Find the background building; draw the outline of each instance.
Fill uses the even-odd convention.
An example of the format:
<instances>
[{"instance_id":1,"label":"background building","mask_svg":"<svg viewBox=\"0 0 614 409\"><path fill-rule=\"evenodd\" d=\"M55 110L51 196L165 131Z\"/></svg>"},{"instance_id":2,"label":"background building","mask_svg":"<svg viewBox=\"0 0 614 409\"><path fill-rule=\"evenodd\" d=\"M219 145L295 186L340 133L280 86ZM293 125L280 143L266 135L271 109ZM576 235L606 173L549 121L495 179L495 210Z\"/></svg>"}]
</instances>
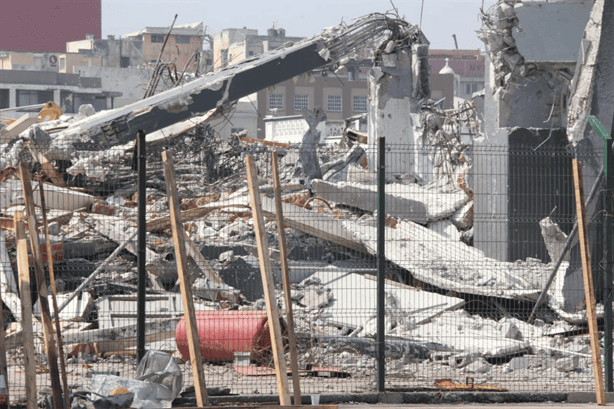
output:
<instances>
[{"instance_id":1,"label":"background building","mask_svg":"<svg viewBox=\"0 0 614 409\"><path fill-rule=\"evenodd\" d=\"M81 76L77 74L68 74L53 72L49 72L18 70L1 70L0 75L0 109L31 105L53 101L60 106L64 113L76 113L81 104L92 104L97 111L113 107L113 100L119 93L103 91L101 79L99 78ZM10 116L9 112L2 116Z\"/></svg>"},{"instance_id":2,"label":"background building","mask_svg":"<svg viewBox=\"0 0 614 409\"><path fill-rule=\"evenodd\" d=\"M66 54L60 57L60 71L65 72L74 72L74 66L97 66L123 68L143 66L156 63L170 27L147 27L137 32L126 34L119 38L109 34L107 39L97 39L92 36L88 36L82 40L66 42ZM207 64L212 59L203 56L203 42L205 38L204 26L202 22L174 26L161 57L162 62L174 63L178 71L182 72L185 68L187 72L201 72L207 68Z\"/></svg>"},{"instance_id":3,"label":"background building","mask_svg":"<svg viewBox=\"0 0 614 409\"><path fill-rule=\"evenodd\" d=\"M215 71L243 60L283 46L285 43L301 41L305 37L286 37L285 29L281 28L277 29L271 28L267 30L267 35L258 35L258 30L245 28L241 29L229 28L215 34L213 41L213 64Z\"/></svg>"},{"instance_id":4,"label":"background building","mask_svg":"<svg viewBox=\"0 0 614 409\"><path fill-rule=\"evenodd\" d=\"M446 59L449 59L448 64L455 74L455 87L454 96L471 101L473 93L480 91L484 89L485 66L485 58L480 50L429 50L429 63L431 67L431 77L435 74L439 73L446 65Z\"/></svg>"},{"instance_id":5,"label":"background building","mask_svg":"<svg viewBox=\"0 0 614 409\"><path fill-rule=\"evenodd\" d=\"M0 50L52 52L65 52L66 42L85 37L88 33L97 38L101 38L101 0L48 0L46 1L3 1L0 11Z\"/></svg>"}]
</instances>

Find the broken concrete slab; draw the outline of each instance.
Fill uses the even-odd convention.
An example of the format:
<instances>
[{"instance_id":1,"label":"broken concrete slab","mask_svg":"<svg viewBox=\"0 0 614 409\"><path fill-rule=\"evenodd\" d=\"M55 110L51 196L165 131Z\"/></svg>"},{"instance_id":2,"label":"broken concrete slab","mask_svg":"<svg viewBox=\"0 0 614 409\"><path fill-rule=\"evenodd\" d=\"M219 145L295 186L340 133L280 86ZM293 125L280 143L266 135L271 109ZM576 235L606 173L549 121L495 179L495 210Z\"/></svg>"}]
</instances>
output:
<instances>
[{"instance_id":1,"label":"broken concrete slab","mask_svg":"<svg viewBox=\"0 0 614 409\"><path fill-rule=\"evenodd\" d=\"M344 326L351 329L364 328L368 321L374 317L376 312L376 292L377 282L362 275L340 271L332 271L321 271L308 278L308 280L319 280L323 287L330 290L333 298L327 307L322 310L322 319L333 325ZM427 321L447 310L458 308L464 304L463 300L458 298L445 296L420 290L398 283L387 281L386 286L386 292L394 297L398 305L393 313L397 315L398 321L406 320L406 325L417 325ZM400 327L405 324L399 322Z\"/></svg>"},{"instance_id":2,"label":"broken concrete slab","mask_svg":"<svg viewBox=\"0 0 614 409\"><path fill-rule=\"evenodd\" d=\"M549 273L549 266L537 260L519 261L515 263L501 262L484 256L482 252L461 242L449 240L432 231L412 222L401 221L394 228L386 227L386 258L398 265L410 271L415 278L438 287L463 293L527 300L536 300ZM358 222L344 219L343 224L350 232L368 248L371 254L377 254L377 229L372 221Z\"/></svg>"},{"instance_id":3,"label":"broken concrete slab","mask_svg":"<svg viewBox=\"0 0 614 409\"><path fill-rule=\"evenodd\" d=\"M136 325L137 315L137 295L116 295L114 296L106 296L95 301L98 312L98 318L99 328L104 329L108 329ZM183 317L183 308L180 294L172 293L167 293L158 295L146 294L146 321L153 320L163 320Z\"/></svg>"},{"instance_id":4,"label":"broken concrete slab","mask_svg":"<svg viewBox=\"0 0 614 409\"><path fill-rule=\"evenodd\" d=\"M254 301L263 298L264 294L262 284L262 280L257 259L251 256L239 257L232 261L222 269L218 271L219 277L226 283L232 287L241 291L241 293L248 301ZM245 261L250 259L252 262Z\"/></svg>"},{"instance_id":5,"label":"broken concrete slab","mask_svg":"<svg viewBox=\"0 0 614 409\"><path fill-rule=\"evenodd\" d=\"M441 220L432 222L428 223L428 228L433 231L450 240L457 241L461 241L461 234L458 230L456 226L449 220Z\"/></svg>"},{"instance_id":6,"label":"broken concrete slab","mask_svg":"<svg viewBox=\"0 0 614 409\"><path fill-rule=\"evenodd\" d=\"M44 189L46 208L61 210L75 210L89 206L94 202L94 197L88 194L65 188L63 188L46 183ZM22 184L20 180L8 180L0 184L0 207L5 209L15 205L24 205ZM34 203L40 208L40 198L38 194L34 194ZM38 182L32 181L32 188L36 193Z\"/></svg>"},{"instance_id":7,"label":"broken concrete slab","mask_svg":"<svg viewBox=\"0 0 614 409\"><path fill-rule=\"evenodd\" d=\"M367 252L363 244L356 240L352 236L343 225L341 221L325 215L316 211L312 211L285 203L282 203L282 209L284 217L284 222L286 227L293 228L309 234L363 253ZM263 211L265 216L274 218L276 213L274 200L263 196L261 196Z\"/></svg>"},{"instance_id":8,"label":"broken concrete slab","mask_svg":"<svg viewBox=\"0 0 614 409\"><path fill-rule=\"evenodd\" d=\"M19 134L28 128L32 125L39 122L38 113L26 113L18 119L10 124L5 128L4 128L0 134L0 144L6 144L10 142L14 139L19 136Z\"/></svg>"},{"instance_id":9,"label":"broken concrete slab","mask_svg":"<svg viewBox=\"0 0 614 409\"><path fill-rule=\"evenodd\" d=\"M65 321L80 321L85 320L93 303L93 297L87 292L82 292L79 297L72 299L60 313L59 316L60 320ZM62 305L64 301L69 298L70 294L57 294L56 296L58 305ZM33 307L33 314L38 317L40 317L40 305L38 299ZM51 303L51 296L48 296L50 305Z\"/></svg>"},{"instance_id":10,"label":"broken concrete slab","mask_svg":"<svg viewBox=\"0 0 614 409\"><path fill-rule=\"evenodd\" d=\"M528 342L501 337L499 325L496 321L482 318L478 316L472 316L463 311L448 311L433 319L432 321L403 332L402 336L418 341L427 341L434 340L451 348L461 354L472 354L477 358L492 358L510 356L529 350L530 346Z\"/></svg>"},{"instance_id":11,"label":"broken concrete slab","mask_svg":"<svg viewBox=\"0 0 614 409\"><path fill-rule=\"evenodd\" d=\"M386 213L393 217L399 217L422 224L431 221L439 220L450 217L460 208L471 200L462 189L453 193L444 193L434 190L430 190L415 184L401 184L395 183L386 185ZM347 182L331 183L315 179L312 184L313 191L323 199L373 212L377 209L377 186Z\"/></svg>"}]
</instances>

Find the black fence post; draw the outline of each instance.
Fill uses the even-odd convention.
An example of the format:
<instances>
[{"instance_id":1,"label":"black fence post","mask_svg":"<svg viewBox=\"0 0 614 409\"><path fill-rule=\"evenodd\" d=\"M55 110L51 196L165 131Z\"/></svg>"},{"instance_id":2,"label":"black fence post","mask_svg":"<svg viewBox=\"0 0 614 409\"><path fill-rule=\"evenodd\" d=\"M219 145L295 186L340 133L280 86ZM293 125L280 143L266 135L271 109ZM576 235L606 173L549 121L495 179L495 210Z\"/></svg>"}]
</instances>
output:
<instances>
[{"instance_id":1,"label":"black fence post","mask_svg":"<svg viewBox=\"0 0 614 409\"><path fill-rule=\"evenodd\" d=\"M146 270L146 132L140 129L137 134L138 177L138 281L137 310L137 358L139 363L145 354L145 331L146 281L147 277Z\"/></svg>"},{"instance_id":2,"label":"black fence post","mask_svg":"<svg viewBox=\"0 0 614 409\"><path fill-rule=\"evenodd\" d=\"M385 136L378 138L378 161L377 166L378 188L377 225L377 268L378 272L377 277L377 333L376 337L377 351L377 391L381 393L385 391L385 222L386 218L385 203Z\"/></svg>"}]
</instances>

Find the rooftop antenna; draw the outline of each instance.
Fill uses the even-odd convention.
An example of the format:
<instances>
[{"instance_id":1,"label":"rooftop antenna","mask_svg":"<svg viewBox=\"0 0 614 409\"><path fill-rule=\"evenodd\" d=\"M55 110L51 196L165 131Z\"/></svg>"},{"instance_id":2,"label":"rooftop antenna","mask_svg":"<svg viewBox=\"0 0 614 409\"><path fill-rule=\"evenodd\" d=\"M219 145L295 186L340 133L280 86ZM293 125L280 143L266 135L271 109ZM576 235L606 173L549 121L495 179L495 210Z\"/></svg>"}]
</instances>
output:
<instances>
[{"instance_id":1,"label":"rooftop antenna","mask_svg":"<svg viewBox=\"0 0 614 409\"><path fill-rule=\"evenodd\" d=\"M454 39L455 47L458 51L459 47L458 46L456 34L452 34L453 39Z\"/></svg>"},{"instance_id":2,"label":"rooftop antenna","mask_svg":"<svg viewBox=\"0 0 614 409\"><path fill-rule=\"evenodd\" d=\"M422 0L421 10L420 19L420 31L422 28L422 20L424 5L424 0Z\"/></svg>"}]
</instances>

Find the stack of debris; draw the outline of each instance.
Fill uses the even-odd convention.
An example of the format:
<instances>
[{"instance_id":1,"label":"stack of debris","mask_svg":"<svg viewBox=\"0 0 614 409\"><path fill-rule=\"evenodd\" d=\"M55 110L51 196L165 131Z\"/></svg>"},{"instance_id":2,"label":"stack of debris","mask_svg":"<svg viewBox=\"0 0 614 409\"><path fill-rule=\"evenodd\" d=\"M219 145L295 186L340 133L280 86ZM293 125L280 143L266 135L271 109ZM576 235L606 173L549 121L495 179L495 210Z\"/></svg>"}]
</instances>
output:
<instances>
[{"instance_id":1,"label":"stack of debris","mask_svg":"<svg viewBox=\"0 0 614 409\"><path fill-rule=\"evenodd\" d=\"M270 150L279 153L291 283L299 340L303 340L299 362L302 367L326 367L347 375L358 376L373 365L376 303L375 274L377 189L373 172L366 170L364 145L317 147L323 178L312 180L311 191L300 183L306 175L297 167L298 147L274 147L245 138L222 143L206 126L198 126L167 144L175 153L178 182L196 310L238 309L242 310L265 309L244 164L245 154L257 156L264 214L274 218L277 209L267 192L272 192ZM464 179L451 179L444 173L438 181L423 187L408 175L395 175L387 186L386 256L390 267L386 289L386 329L391 373L413 373L418 362L433 372L440 371L442 365L454 374L523 371L536 365L545 370L588 372L589 358L583 337L561 338L575 328L549 313L530 326L523 315L502 306L515 302L535 302L552 268L537 259L507 263L491 259L462 240L472 228L472 197ZM63 187L49 184L45 187L59 293L64 342L73 358L69 366L87 359L92 367L134 350L136 343L136 211L132 149L89 152L91 157L113 159L113 183L99 178L100 174L84 172ZM168 204L157 149L148 153L147 210L147 336L148 348L176 352L175 327L183 314L172 245ZM21 308L14 274L15 252L12 213L23 208L20 180L6 167L0 187L3 219L1 280L3 300L10 313L9 350L19 351ZM273 267L280 272L276 222L268 221L267 230ZM477 296L492 307L477 315L471 304ZM77 150L77 162L86 156ZM463 173L472 165L465 160Z\"/></svg>"}]
</instances>

